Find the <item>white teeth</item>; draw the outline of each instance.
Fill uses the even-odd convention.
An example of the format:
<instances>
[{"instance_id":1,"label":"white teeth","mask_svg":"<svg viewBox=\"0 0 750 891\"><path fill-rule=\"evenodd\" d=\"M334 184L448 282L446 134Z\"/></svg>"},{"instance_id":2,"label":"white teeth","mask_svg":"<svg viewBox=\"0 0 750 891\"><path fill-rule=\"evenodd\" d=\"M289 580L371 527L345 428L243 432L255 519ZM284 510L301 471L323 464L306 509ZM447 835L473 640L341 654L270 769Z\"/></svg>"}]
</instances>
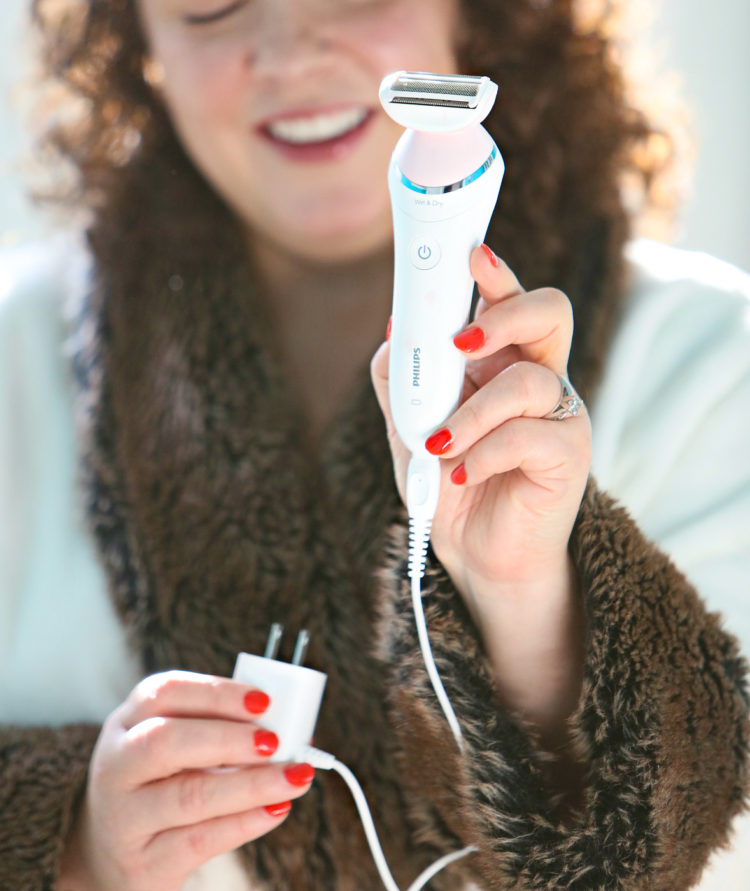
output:
<instances>
[{"instance_id":1,"label":"white teeth","mask_svg":"<svg viewBox=\"0 0 750 891\"><path fill-rule=\"evenodd\" d=\"M361 108L322 114L300 118L278 120L266 127L274 137L292 143L301 144L325 141L338 137L353 129L361 123L368 114L367 109Z\"/></svg>"}]
</instances>

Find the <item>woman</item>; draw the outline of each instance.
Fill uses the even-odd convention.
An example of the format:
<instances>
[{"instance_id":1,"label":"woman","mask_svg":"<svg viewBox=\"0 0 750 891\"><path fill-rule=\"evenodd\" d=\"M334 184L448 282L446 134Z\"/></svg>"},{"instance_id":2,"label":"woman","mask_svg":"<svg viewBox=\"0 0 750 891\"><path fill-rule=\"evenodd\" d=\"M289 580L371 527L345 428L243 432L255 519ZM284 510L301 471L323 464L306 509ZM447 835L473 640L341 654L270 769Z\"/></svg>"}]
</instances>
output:
<instances>
[{"instance_id":1,"label":"woman","mask_svg":"<svg viewBox=\"0 0 750 891\"><path fill-rule=\"evenodd\" d=\"M688 888L742 806L747 730L744 667L736 645L674 567L588 477L592 439L587 415L552 421L566 367L586 399L601 377L605 346L624 306L626 221L618 180L650 128L624 101L622 81L600 31L579 32L569 3L487 4L416 0L247 2L199 0L112 0L105 3L36 3L51 72L86 101L81 118L60 119L53 139L81 172L78 202L90 210L84 248L58 247L55 261L15 260L27 293L68 292L76 304L69 348L75 366L83 503L107 578L82 591L71 576L36 586L20 613L44 616L24 634L22 617L13 625L12 646L22 653L3 717L2 864L10 887L177 889L194 883L213 888L367 889L380 887L348 793L335 776L266 761L278 743L254 723L269 704L263 692L227 680L238 651L261 652L271 621L313 634L308 663L330 675L315 743L353 768L371 802L389 863L402 888L441 854L469 844L479 849L432 880L434 888ZM443 487L423 589L433 651L465 736L466 753L457 753L426 680L409 607L403 486L406 454L389 426L385 326L391 298L391 231L385 171L398 130L376 106L377 85L395 69L487 72L503 90L489 123L510 170L489 236L511 265L484 246L470 261L482 297L474 321L456 342L470 357L462 405L429 442L443 460ZM64 643L60 660L34 638L46 623ZM59 674L66 679L57 710L36 707ZM10 314L35 301L9 299ZM570 357L573 313L579 334Z\"/></svg>"}]
</instances>

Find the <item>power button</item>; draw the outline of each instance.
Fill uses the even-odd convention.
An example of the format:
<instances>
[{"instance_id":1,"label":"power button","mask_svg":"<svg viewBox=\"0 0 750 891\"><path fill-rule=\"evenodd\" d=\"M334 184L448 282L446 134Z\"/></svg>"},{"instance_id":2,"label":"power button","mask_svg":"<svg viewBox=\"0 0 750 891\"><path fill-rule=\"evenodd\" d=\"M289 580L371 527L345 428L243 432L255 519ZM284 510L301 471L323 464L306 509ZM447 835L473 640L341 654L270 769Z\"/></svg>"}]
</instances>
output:
<instances>
[{"instance_id":1,"label":"power button","mask_svg":"<svg viewBox=\"0 0 750 891\"><path fill-rule=\"evenodd\" d=\"M441 255L439 244L432 239L418 236L412 240L409 247L409 251L411 262L419 269L427 270L436 266L440 260Z\"/></svg>"}]
</instances>

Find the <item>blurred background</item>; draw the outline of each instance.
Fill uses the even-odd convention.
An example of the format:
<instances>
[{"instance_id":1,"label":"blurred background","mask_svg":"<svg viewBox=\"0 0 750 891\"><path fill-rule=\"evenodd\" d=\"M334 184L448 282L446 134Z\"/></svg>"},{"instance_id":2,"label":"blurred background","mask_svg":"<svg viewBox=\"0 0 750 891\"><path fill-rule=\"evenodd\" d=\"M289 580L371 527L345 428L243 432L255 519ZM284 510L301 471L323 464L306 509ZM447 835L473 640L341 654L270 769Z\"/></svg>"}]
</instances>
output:
<instances>
[{"instance_id":1,"label":"blurred background","mask_svg":"<svg viewBox=\"0 0 750 891\"><path fill-rule=\"evenodd\" d=\"M643 43L657 59L659 68L674 72L692 114L691 128L696 154L688 198L683 205L673 240L678 245L706 251L750 270L750 104L746 95L750 77L750 2L746 0L717 0L707 5L704 0L661 0L649 9L650 23L644 28ZM45 232L52 225L26 201L20 167L25 145L23 126L11 101L12 88L28 69L24 19L30 0L1 0L0 5L0 243L13 243Z\"/></svg>"}]
</instances>

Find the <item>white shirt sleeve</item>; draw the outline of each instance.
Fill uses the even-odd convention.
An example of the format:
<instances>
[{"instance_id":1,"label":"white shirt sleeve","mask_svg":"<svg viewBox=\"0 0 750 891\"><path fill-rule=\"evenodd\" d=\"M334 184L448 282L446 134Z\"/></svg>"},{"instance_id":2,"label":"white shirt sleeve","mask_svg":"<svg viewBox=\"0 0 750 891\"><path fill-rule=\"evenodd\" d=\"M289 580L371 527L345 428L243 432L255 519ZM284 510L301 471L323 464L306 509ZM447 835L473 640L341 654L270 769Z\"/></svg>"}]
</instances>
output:
<instances>
[{"instance_id":1,"label":"white shirt sleeve","mask_svg":"<svg viewBox=\"0 0 750 891\"><path fill-rule=\"evenodd\" d=\"M739 637L746 652L750 654L750 275L705 255L685 252L642 240L632 243L628 253L634 284L608 358L607 366L592 412L594 439L593 471L600 485L620 500L629 510L646 534L664 549L695 586L711 610L722 612L726 628Z\"/></svg>"},{"instance_id":2,"label":"white shirt sleeve","mask_svg":"<svg viewBox=\"0 0 750 891\"><path fill-rule=\"evenodd\" d=\"M62 304L67 288L85 289L88 261L80 246L67 236L0 252L0 722L23 724L52 724L84 720L102 720L128 693L139 674L107 592L106 581L85 523L76 485L77 457L74 428L72 371L66 354Z\"/></svg>"}]
</instances>

